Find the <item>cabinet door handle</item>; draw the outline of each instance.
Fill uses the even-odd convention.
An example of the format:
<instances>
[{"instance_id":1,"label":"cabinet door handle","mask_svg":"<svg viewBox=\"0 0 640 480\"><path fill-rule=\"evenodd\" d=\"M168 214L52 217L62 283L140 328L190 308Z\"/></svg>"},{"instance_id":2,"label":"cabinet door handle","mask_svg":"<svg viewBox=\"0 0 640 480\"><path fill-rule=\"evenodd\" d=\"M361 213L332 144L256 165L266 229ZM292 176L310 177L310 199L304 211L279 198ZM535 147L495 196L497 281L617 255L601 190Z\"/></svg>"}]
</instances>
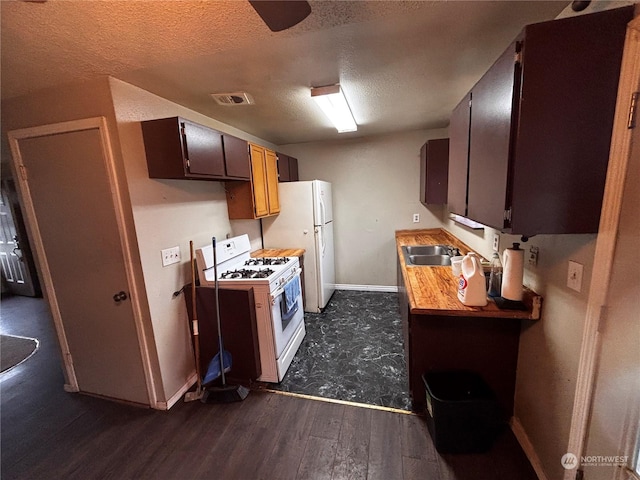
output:
<instances>
[{"instance_id":1,"label":"cabinet door handle","mask_svg":"<svg viewBox=\"0 0 640 480\"><path fill-rule=\"evenodd\" d=\"M113 300L117 303L118 303L127 299L128 297L127 293L123 291L120 291L113 296Z\"/></svg>"}]
</instances>

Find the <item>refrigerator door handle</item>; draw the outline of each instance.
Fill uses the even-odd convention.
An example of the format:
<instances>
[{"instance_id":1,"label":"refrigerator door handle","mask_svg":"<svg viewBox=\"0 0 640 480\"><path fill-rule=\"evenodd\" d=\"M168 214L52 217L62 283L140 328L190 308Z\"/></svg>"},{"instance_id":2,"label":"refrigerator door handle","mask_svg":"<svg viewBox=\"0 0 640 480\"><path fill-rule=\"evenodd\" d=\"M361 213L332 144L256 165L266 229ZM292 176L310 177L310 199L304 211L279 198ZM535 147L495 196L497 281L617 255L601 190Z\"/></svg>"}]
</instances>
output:
<instances>
[{"instance_id":1,"label":"refrigerator door handle","mask_svg":"<svg viewBox=\"0 0 640 480\"><path fill-rule=\"evenodd\" d=\"M324 225L326 223L325 218L326 220L326 207L321 197L319 204L320 206L320 225Z\"/></svg>"},{"instance_id":2,"label":"refrigerator door handle","mask_svg":"<svg viewBox=\"0 0 640 480\"><path fill-rule=\"evenodd\" d=\"M326 242L325 238L323 234L323 228L320 226L316 226L315 229L316 236L318 237L318 243L320 247L320 252L322 257L324 257L326 248Z\"/></svg>"}]
</instances>

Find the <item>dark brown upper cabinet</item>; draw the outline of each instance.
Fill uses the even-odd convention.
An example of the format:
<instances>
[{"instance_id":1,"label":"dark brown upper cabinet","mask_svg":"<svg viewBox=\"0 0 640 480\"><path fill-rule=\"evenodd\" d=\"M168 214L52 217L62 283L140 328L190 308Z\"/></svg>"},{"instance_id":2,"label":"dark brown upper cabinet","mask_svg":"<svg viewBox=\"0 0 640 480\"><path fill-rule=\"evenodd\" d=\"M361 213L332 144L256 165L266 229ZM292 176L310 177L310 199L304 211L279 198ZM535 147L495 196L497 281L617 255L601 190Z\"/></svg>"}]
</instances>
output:
<instances>
[{"instance_id":1,"label":"dark brown upper cabinet","mask_svg":"<svg viewBox=\"0 0 640 480\"><path fill-rule=\"evenodd\" d=\"M290 182L299 180L298 169L298 160L295 158L281 153L277 153L278 162L278 174L280 182Z\"/></svg>"},{"instance_id":2,"label":"dark brown upper cabinet","mask_svg":"<svg viewBox=\"0 0 640 480\"><path fill-rule=\"evenodd\" d=\"M247 180L251 177L247 142L198 124L180 117L167 118L145 121L141 123L150 178L169 179L186 179L217 180L238 179Z\"/></svg>"},{"instance_id":3,"label":"dark brown upper cabinet","mask_svg":"<svg viewBox=\"0 0 640 480\"><path fill-rule=\"evenodd\" d=\"M422 147L420 153L420 200L423 205L435 204L447 204L449 149L449 138L444 139L436 139L427 141Z\"/></svg>"},{"instance_id":4,"label":"dark brown upper cabinet","mask_svg":"<svg viewBox=\"0 0 640 480\"><path fill-rule=\"evenodd\" d=\"M514 95L520 62L515 61L520 42L513 42L474 87L472 93L469 149L471 154L468 170L468 196L467 217L489 226L504 228L503 222L505 214L508 182L508 172L510 156L509 146L516 116L517 103L514 104Z\"/></svg>"},{"instance_id":5,"label":"dark brown upper cabinet","mask_svg":"<svg viewBox=\"0 0 640 480\"><path fill-rule=\"evenodd\" d=\"M472 95L470 91L454 109L451 115L449 131L450 142L449 147L448 182L447 202L449 211L458 215L467 216L467 202L469 151L469 133L471 113L471 101Z\"/></svg>"},{"instance_id":6,"label":"dark brown upper cabinet","mask_svg":"<svg viewBox=\"0 0 640 480\"><path fill-rule=\"evenodd\" d=\"M597 232L607 169L619 77L627 23L633 18L633 6L567 18L527 26L452 113L450 128L449 210L504 232L523 235ZM466 205L462 205L462 177L465 149L468 149Z\"/></svg>"},{"instance_id":7,"label":"dark brown upper cabinet","mask_svg":"<svg viewBox=\"0 0 640 480\"><path fill-rule=\"evenodd\" d=\"M249 149L249 145L247 141L227 134L223 134L223 144L225 156L226 177L231 178L247 180L251 179L251 170Z\"/></svg>"}]
</instances>

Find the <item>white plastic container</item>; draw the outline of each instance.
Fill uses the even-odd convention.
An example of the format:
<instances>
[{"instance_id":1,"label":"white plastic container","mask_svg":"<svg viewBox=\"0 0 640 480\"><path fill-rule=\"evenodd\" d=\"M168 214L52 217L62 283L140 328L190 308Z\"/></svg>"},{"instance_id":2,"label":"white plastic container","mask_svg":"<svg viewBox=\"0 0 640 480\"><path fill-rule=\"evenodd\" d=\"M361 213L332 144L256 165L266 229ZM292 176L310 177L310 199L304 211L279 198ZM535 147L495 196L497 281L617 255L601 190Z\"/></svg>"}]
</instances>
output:
<instances>
[{"instance_id":1,"label":"white plastic container","mask_svg":"<svg viewBox=\"0 0 640 480\"><path fill-rule=\"evenodd\" d=\"M458 298L465 306L483 306L487 305L487 297L486 280L483 269L480 262L480 258L475 253L471 252L463 258L461 266L461 273L459 278L458 291Z\"/></svg>"},{"instance_id":2,"label":"white plastic container","mask_svg":"<svg viewBox=\"0 0 640 480\"><path fill-rule=\"evenodd\" d=\"M456 278L460 276L461 272L461 266L462 260L465 256L454 256L452 257L451 258L451 264L452 272L453 274Z\"/></svg>"}]
</instances>

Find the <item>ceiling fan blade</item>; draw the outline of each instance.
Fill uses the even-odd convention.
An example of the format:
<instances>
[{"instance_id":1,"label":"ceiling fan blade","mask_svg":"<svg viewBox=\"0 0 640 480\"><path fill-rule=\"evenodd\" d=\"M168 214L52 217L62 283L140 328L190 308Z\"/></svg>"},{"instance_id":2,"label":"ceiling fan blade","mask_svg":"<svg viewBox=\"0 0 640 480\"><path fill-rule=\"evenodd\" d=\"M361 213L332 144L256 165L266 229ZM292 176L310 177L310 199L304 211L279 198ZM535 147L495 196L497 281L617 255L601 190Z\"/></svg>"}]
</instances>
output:
<instances>
[{"instance_id":1,"label":"ceiling fan blade","mask_svg":"<svg viewBox=\"0 0 640 480\"><path fill-rule=\"evenodd\" d=\"M311 12L310 4L306 1L292 0L249 0L249 2L272 32L277 32L287 29L297 24L306 18Z\"/></svg>"}]
</instances>

